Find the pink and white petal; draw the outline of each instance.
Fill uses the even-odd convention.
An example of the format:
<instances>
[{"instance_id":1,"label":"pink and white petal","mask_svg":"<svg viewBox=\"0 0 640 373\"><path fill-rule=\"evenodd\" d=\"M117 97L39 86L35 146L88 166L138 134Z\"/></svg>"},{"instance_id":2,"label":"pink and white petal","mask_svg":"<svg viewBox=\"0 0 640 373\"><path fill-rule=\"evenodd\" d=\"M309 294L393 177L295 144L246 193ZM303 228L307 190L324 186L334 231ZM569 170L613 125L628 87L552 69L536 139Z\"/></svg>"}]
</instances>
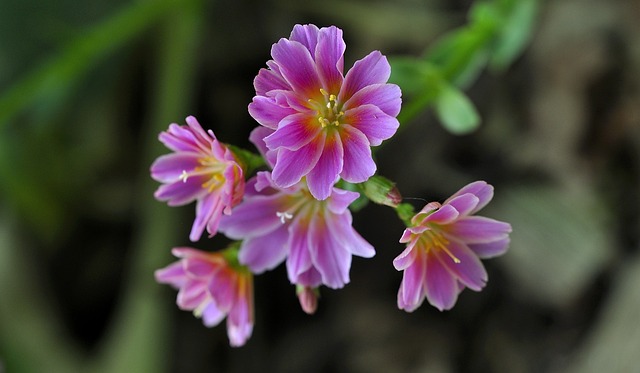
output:
<instances>
[{"instance_id":1,"label":"pink and white petal","mask_svg":"<svg viewBox=\"0 0 640 373\"><path fill-rule=\"evenodd\" d=\"M366 258L372 258L375 254L375 250L373 246L358 234L352 226L352 216L348 210L341 214L335 214L328 211L324 212L326 224L330 234L334 237L337 242L353 255Z\"/></svg>"},{"instance_id":2,"label":"pink and white petal","mask_svg":"<svg viewBox=\"0 0 640 373\"><path fill-rule=\"evenodd\" d=\"M206 300L207 296L207 286L206 282L198 279L187 281L185 284L180 290L177 297L177 304L180 309L185 310L193 310L197 308L202 302Z\"/></svg>"},{"instance_id":3,"label":"pink and white petal","mask_svg":"<svg viewBox=\"0 0 640 373\"><path fill-rule=\"evenodd\" d=\"M292 151L285 149L278 149L277 158L272 174L272 179L278 187L287 188L299 182L303 176L307 175L316 165L323 151L326 135L326 131L321 131L319 135L306 145L296 151Z\"/></svg>"},{"instance_id":4,"label":"pink and white petal","mask_svg":"<svg viewBox=\"0 0 640 373\"><path fill-rule=\"evenodd\" d=\"M377 167L372 157L369 141L365 135L357 129L347 124L341 125L341 136L344 152L344 159L342 171L340 175L344 180L354 183L359 183L368 180L371 176L375 174Z\"/></svg>"},{"instance_id":5,"label":"pink and white petal","mask_svg":"<svg viewBox=\"0 0 640 373\"><path fill-rule=\"evenodd\" d=\"M234 304L229 313L227 320L227 332L231 347L238 347L243 346L250 337L253 329L253 310L252 301L245 299L245 297L239 297L238 301Z\"/></svg>"},{"instance_id":6,"label":"pink and white petal","mask_svg":"<svg viewBox=\"0 0 640 373\"><path fill-rule=\"evenodd\" d=\"M178 261L171 264L164 268L156 270L154 273L155 280L159 283L172 285L175 288L181 288L187 281L187 277L183 265L182 261Z\"/></svg>"},{"instance_id":7,"label":"pink and white petal","mask_svg":"<svg viewBox=\"0 0 640 373\"><path fill-rule=\"evenodd\" d=\"M425 298L424 296L420 296L418 303L408 304L405 301L405 297L403 292L403 288L404 278L399 288L397 298L397 304L398 308L407 312L412 312L419 308L423 302Z\"/></svg>"},{"instance_id":8,"label":"pink and white petal","mask_svg":"<svg viewBox=\"0 0 640 373\"><path fill-rule=\"evenodd\" d=\"M338 243L331 235L322 216L315 215L312 219L309 228L308 240L307 244L311 249L311 258L315 267L321 273L323 283L328 287L335 289L342 288L345 284L349 282L349 272L351 264L351 254Z\"/></svg>"},{"instance_id":9,"label":"pink and white petal","mask_svg":"<svg viewBox=\"0 0 640 373\"><path fill-rule=\"evenodd\" d=\"M410 312L416 308L422 303L424 294L423 286L425 286L426 276L426 255L422 254L423 255L418 255L412 265L408 267L404 270L403 279L401 284L404 308Z\"/></svg>"},{"instance_id":10,"label":"pink and white petal","mask_svg":"<svg viewBox=\"0 0 640 373\"><path fill-rule=\"evenodd\" d=\"M338 176L343 168L343 161L344 153L341 139L338 132L334 131L329 131L326 137L322 153L315 166L311 169L307 175L307 185L311 194L318 200L325 200L332 194L333 186L338 179Z\"/></svg>"},{"instance_id":11,"label":"pink and white petal","mask_svg":"<svg viewBox=\"0 0 640 373\"><path fill-rule=\"evenodd\" d=\"M459 217L459 213L453 206L449 205L444 205L436 211L427 216L423 223L434 223L444 225L448 224L455 220Z\"/></svg>"},{"instance_id":12,"label":"pink and white petal","mask_svg":"<svg viewBox=\"0 0 640 373\"><path fill-rule=\"evenodd\" d=\"M294 151L299 149L317 137L322 128L314 118L310 118L306 113L297 113L284 118L280 123L276 131L263 139L267 147L272 150L283 148Z\"/></svg>"},{"instance_id":13,"label":"pink and white petal","mask_svg":"<svg viewBox=\"0 0 640 373\"><path fill-rule=\"evenodd\" d=\"M313 288L318 287L322 284L322 277L316 268L310 267L308 270L298 275L296 284Z\"/></svg>"},{"instance_id":14,"label":"pink and white petal","mask_svg":"<svg viewBox=\"0 0 640 373\"><path fill-rule=\"evenodd\" d=\"M217 306L215 302L211 301L207 305L202 312L202 316L203 324L207 327L213 327L219 324L223 320L227 313L222 312Z\"/></svg>"},{"instance_id":15,"label":"pink and white petal","mask_svg":"<svg viewBox=\"0 0 640 373\"><path fill-rule=\"evenodd\" d=\"M172 123L166 132L161 132L158 136L159 141L163 143L169 149L176 152L182 152L182 151L199 153L207 151L208 146L202 146L205 144L200 144L194 133L186 126L181 126L175 123Z\"/></svg>"},{"instance_id":16,"label":"pink and white petal","mask_svg":"<svg viewBox=\"0 0 640 373\"><path fill-rule=\"evenodd\" d=\"M304 218L297 216L292 223L289 229L289 234L290 234L288 243L289 251L286 264L289 279L291 283L299 283L300 281L299 276L309 270L313 265L310 252L310 248L308 245L308 231L309 223L306 217Z\"/></svg>"},{"instance_id":17,"label":"pink and white petal","mask_svg":"<svg viewBox=\"0 0 640 373\"><path fill-rule=\"evenodd\" d=\"M399 127L399 123L396 118L386 114L379 108L373 105L363 105L352 109L346 110L344 116L344 122L352 126L362 132L367 138L373 147L381 144L383 140L388 139L394 135Z\"/></svg>"},{"instance_id":18,"label":"pink and white petal","mask_svg":"<svg viewBox=\"0 0 640 373\"><path fill-rule=\"evenodd\" d=\"M494 189L492 185L488 184L484 181L475 181L465 186L458 191L449 198L445 203L458 196L468 193L472 194L479 198L478 205L469 213L472 214L480 210L484 207L490 202L493 197Z\"/></svg>"},{"instance_id":19,"label":"pink and white petal","mask_svg":"<svg viewBox=\"0 0 640 373\"><path fill-rule=\"evenodd\" d=\"M224 207L221 203L220 196L216 193L211 193L202 198L197 200L196 207L196 215L189 237L192 242L195 242L199 240L206 226L211 236L215 235L220 217L222 216L222 211Z\"/></svg>"},{"instance_id":20,"label":"pink and white petal","mask_svg":"<svg viewBox=\"0 0 640 373\"><path fill-rule=\"evenodd\" d=\"M214 274L208 284L207 290L216 303L221 312L228 313L238 298L236 282L237 280L237 276L230 268L225 270L221 270Z\"/></svg>"},{"instance_id":21,"label":"pink and white petal","mask_svg":"<svg viewBox=\"0 0 640 373\"><path fill-rule=\"evenodd\" d=\"M308 24L304 25L296 24L293 29L290 35L290 41L296 41L304 45L309 51L313 55L317 45L318 39L319 30L317 26L312 24Z\"/></svg>"},{"instance_id":22,"label":"pink and white petal","mask_svg":"<svg viewBox=\"0 0 640 373\"><path fill-rule=\"evenodd\" d=\"M210 262L215 263L223 264L224 260L218 255L208 252L196 249L189 247L175 247L171 250L171 254L179 258L183 258L188 260L195 259L210 261Z\"/></svg>"},{"instance_id":23,"label":"pink and white petal","mask_svg":"<svg viewBox=\"0 0 640 373\"><path fill-rule=\"evenodd\" d=\"M393 261L394 268L399 271L405 270L406 269L413 264L418 256L418 250L421 248L415 248L417 240L412 240L406 247L401 254L398 255Z\"/></svg>"},{"instance_id":24,"label":"pink and white petal","mask_svg":"<svg viewBox=\"0 0 640 373\"><path fill-rule=\"evenodd\" d=\"M446 227L445 232L449 235L456 237L460 240L469 244L488 243L500 240L505 239L511 231L511 227L508 223L495 220L490 218L479 216L467 216Z\"/></svg>"},{"instance_id":25,"label":"pink and white petal","mask_svg":"<svg viewBox=\"0 0 640 373\"><path fill-rule=\"evenodd\" d=\"M260 69L258 74L254 80L254 87L258 96L264 96L269 92L275 90L287 90L291 89L290 85L286 81L281 74L277 65L273 60L266 63L269 67L268 69L264 68Z\"/></svg>"},{"instance_id":26,"label":"pink and white petal","mask_svg":"<svg viewBox=\"0 0 640 373\"><path fill-rule=\"evenodd\" d=\"M244 240L239 251L238 258L240 263L249 267L253 273L258 274L276 267L285 260L288 252L288 248L287 243L289 235L286 225L282 225L277 229L262 236L252 238Z\"/></svg>"},{"instance_id":27,"label":"pink and white petal","mask_svg":"<svg viewBox=\"0 0 640 373\"><path fill-rule=\"evenodd\" d=\"M234 209L231 215L226 215L222 217L219 227L220 231L230 238L236 240L262 236L277 229L282 224L277 216L277 212L286 210L286 206L281 195L274 195L264 196L259 195L248 198Z\"/></svg>"},{"instance_id":28,"label":"pink and white petal","mask_svg":"<svg viewBox=\"0 0 640 373\"><path fill-rule=\"evenodd\" d=\"M184 270L186 274L192 278L204 277L209 276L216 272L220 267L214 262L205 257L190 257L182 260Z\"/></svg>"},{"instance_id":29,"label":"pink and white petal","mask_svg":"<svg viewBox=\"0 0 640 373\"><path fill-rule=\"evenodd\" d=\"M160 185L154 194L155 198L160 201L167 201L169 206L179 206L184 205L202 197L207 193L206 189L201 186L209 179L205 176L195 176L193 177L189 177L186 182L179 181L169 184Z\"/></svg>"},{"instance_id":30,"label":"pink and white petal","mask_svg":"<svg viewBox=\"0 0 640 373\"><path fill-rule=\"evenodd\" d=\"M435 255L446 268L464 285L474 291L479 291L484 287L488 277L485 268L479 259L471 249L466 244L451 239L447 247L451 254L460 261L457 264L454 259L442 250L434 250Z\"/></svg>"},{"instance_id":31,"label":"pink and white petal","mask_svg":"<svg viewBox=\"0 0 640 373\"><path fill-rule=\"evenodd\" d=\"M341 214L347 211L348 206L361 195L357 192L349 191L337 188L333 188L332 194L328 200L326 205L329 210L330 211L335 214Z\"/></svg>"},{"instance_id":32,"label":"pink and white petal","mask_svg":"<svg viewBox=\"0 0 640 373\"><path fill-rule=\"evenodd\" d=\"M316 65L309 50L302 44L298 42L285 39L281 39L271 48L271 54L273 58L278 65L283 76L291 86L295 92L306 97L314 97L319 94L319 90L321 87L320 80L316 70Z\"/></svg>"},{"instance_id":33,"label":"pink and white petal","mask_svg":"<svg viewBox=\"0 0 640 373\"><path fill-rule=\"evenodd\" d=\"M278 128L280 121L290 115L297 113L294 109L277 104L274 99L262 96L255 96L248 107L249 114L261 125L274 130Z\"/></svg>"},{"instance_id":34,"label":"pink and white petal","mask_svg":"<svg viewBox=\"0 0 640 373\"><path fill-rule=\"evenodd\" d=\"M413 233L409 228L406 228L403 232L403 233L399 241L401 243L405 243L410 241L412 237Z\"/></svg>"},{"instance_id":35,"label":"pink and white petal","mask_svg":"<svg viewBox=\"0 0 640 373\"><path fill-rule=\"evenodd\" d=\"M401 90L396 84L372 84L361 89L354 94L348 101L344 103L343 110L346 110L359 107L365 105L373 105L377 107L386 114L392 117L396 117L399 113L401 108Z\"/></svg>"},{"instance_id":36,"label":"pink and white petal","mask_svg":"<svg viewBox=\"0 0 640 373\"><path fill-rule=\"evenodd\" d=\"M367 86L374 84L386 83L390 76L391 68L385 56L378 51L373 51L362 59L355 62L354 66L350 69L347 73L338 98L338 102L346 102L358 91Z\"/></svg>"},{"instance_id":37,"label":"pink and white petal","mask_svg":"<svg viewBox=\"0 0 640 373\"><path fill-rule=\"evenodd\" d=\"M176 153L172 153L160 156L151 164L150 172L153 179L162 183L170 183L180 181L184 172L191 171L200 166L199 159L204 156L201 154L190 152L180 152Z\"/></svg>"},{"instance_id":38,"label":"pink and white petal","mask_svg":"<svg viewBox=\"0 0 640 373\"><path fill-rule=\"evenodd\" d=\"M249 136L250 142L257 148L259 152L267 162L271 169L275 163L276 159L276 152L268 149L264 141L264 138L272 134L274 130L265 127L259 126L252 130Z\"/></svg>"},{"instance_id":39,"label":"pink and white petal","mask_svg":"<svg viewBox=\"0 0 640 373\"><path fill-rule=\"evenodd\" d=\"M312 49L312 53L315 57L318 72L323 83L323 87L328 93L338 94L343 81L343 69L344 61L343 57L346 47L343 37L342 30L334 26L320 29L317 39L318 43L315 49L315 54Z\"/></svg>"},{"instance_id":40,"label":"pink and white petal","mask_svg":"<svg viewBox=\"0 0 640 373\"><path fill-rule=\"evenodd\" d=\"M430 304L441 311L450 309L455 305L459 291L458 292L457 278L445 268L438 258L432 254L428 254L426 272L426 296Z\"/></svg>"},{"instance_id":41,"label":"pink and white petal","mask_svg":"<svg viewBox=\"0 0 640 373\"><path fill-rule=\"evenodd\" d=\"M484 259L496 257L504 254L507 250L509 246L510 242L510 237L505 238L500 240L487 243L475 244L468 244L469 247L475 254Z\"/></svg>"},{"instance_id":42,"label":"pink and white petal","mask_svg":"<svg viewBox=\"0 0 640 373\"><path fill-rule=\"evenodd\" d=\"M465 216L471 213L476 207L479 202L479 198L470 193L466 193L468 194L463 194L449 200L445 205L453 206L458 212L461 217Z\"/></svg>"},{"instance_id":43,"label":"pink and white petal","mask_svg":"<svg viewBox=\"0 0 640 373\"><path fill-rule=\"evenodd\" d=\"M198 140L202 144L206 144L212 140L215 140L215 136L214 136L212 131L206 132L205 131L194 116L188 116L185 120L188 126L193 132Z\"/></svg>"}]
</instances>

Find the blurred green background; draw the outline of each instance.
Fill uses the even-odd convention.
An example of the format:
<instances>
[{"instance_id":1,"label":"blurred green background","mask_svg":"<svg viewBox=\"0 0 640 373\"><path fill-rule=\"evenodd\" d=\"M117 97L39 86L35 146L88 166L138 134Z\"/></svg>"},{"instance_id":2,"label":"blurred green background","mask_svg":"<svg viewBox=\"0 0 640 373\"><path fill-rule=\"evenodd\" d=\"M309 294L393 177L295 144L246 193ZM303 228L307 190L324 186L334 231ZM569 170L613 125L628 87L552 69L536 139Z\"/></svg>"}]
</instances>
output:
<instances>
[{"instance_id":1,"label":"blurred green background","mask_svg":"<svg viewBox=\"0 0 640 373\"><path fill-rule=\"evenodd\" d=\"M0 1L0 372L628 372L637 371L637 352L640 347L640 239L640 1L554 0L499 0L487 2L460 0L337 1L305 2L278 0L248 1L68 1ZM177 310L174 290L154 283L152 271L171 263L170 248L186 244L195 206L170 208L151 197L157 185L149 178L149 164L165 150L156 135L170 124L193 114L222 141L249 148L248 133L257 125L245 109L255 93L251 81L269 58L271 44L288 35L296 22L342 27L347 44L345 67L377 48L393 60L394 80L403 86L403 129L376 152L379 172L396 182L405 197L442 200L468 182L482 178L496 186L496 197L482 214L512 223L512 249L503 257L485 262L491 280L482 293L463 291L454 310L442 313L426 304L410 315L396 308L396 293L401 277L390 262L404 248L397 242L404 228L391 209L371 204L353 215L356 228L378 250L374 259L354 259L350 285L339 291L323 289L318 313L310 317L302 312L283 267L256 278L256 323L253 336L244 348L229 348L224 324L209 330L189 313ZM218 237L191 245L205 250L221 249L224 239Z\"/></svg>"}]
</instances>

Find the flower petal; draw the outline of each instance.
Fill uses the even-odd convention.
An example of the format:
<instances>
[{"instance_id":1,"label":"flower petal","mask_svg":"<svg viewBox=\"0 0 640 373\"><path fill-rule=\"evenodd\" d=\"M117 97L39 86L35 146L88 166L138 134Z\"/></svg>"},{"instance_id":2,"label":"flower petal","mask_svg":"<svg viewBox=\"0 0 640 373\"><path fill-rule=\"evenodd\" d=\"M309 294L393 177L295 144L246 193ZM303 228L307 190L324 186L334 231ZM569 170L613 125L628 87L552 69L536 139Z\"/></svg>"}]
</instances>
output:
<instances>
[{"instance_id":1,"label":"flower petal","mask_svg":"<svg viewBox=\"0 0 640 373\"><path fill-rule=\"evenodd\" d=\"M164 268L155 271L154 274L155 279L158 283L169 284L175 288L179 288L183 286L187 281L187 276L181 261L177 261Z\"/></svg>"},{"instance_id":2,"label":"flower petal","mask_svg":"<svg viewBox=\"0 0 640 373\"><path fill-rule=\"evenodd\" d=\"M461 217L468 215L472 211L473 211L479 202L479 198L470 193L466 193L458 196L449 200L446 204L455 208L458 212Z\"/></svg>"},{"instance_id":3,"label":"flower petal","mask_svg":"<svg viewBox=\"0 0 640 373\"><path fill-rule=\"evenodd\" d=\"M333 188L333 191L330 198L327 201L327 207L332 213L337 214L342 214L347 211L349 205L361 195L357 192L349 191L337 188Z\"/></svg>"},{"instance_id":4,"label":"flower petal","mask_svg":"<svg viewBox=\"0 0 640 373\"><path fill-rule=\"evenodd\" d=\"M153 179L162 183L170 183L182 181L181 178L184 172L193 170L200 165L199 160L204 155L192 152L179 152L177 153L172 153L160 156L153 163L150 169L151 175Z\"/></svg>"},{"instance_id":5,"label":"flower petal","mask_svg":"<svg viewBox=\"0 0 640 373\"><path fill-rule=\"evenodd\" d=\"M351 254L361 257L370 258L375 255L375 250L372 245L359 235L352 225L352 217L350 211L346 210L343 214L335 214L329 211L325 211L325 222L326 222L329 234L343 247Z\"/></svg>"},{"instance_id":6,"label":"flower petal","mask_svg":"<svg viewBox=\"0 0 640 373\"><path fill-rule=\"evenodd\" d=\"M289 241L289 253L286 264L289 279L291 283L300 283L299 275L306 272L313 266L308 244L308 238L309 222L307 216L297 216L291 224L289 228L289 232L290 236Z\"/></svg>"},{"instance_id":7,"label":"flower petal","mask_svg":"<svg viewBox=\"0 0 640 373\"><path fill-rule=\"evenodd\" d=\"M341 125L341 136L344 152L344 158L342 171L340 175L344 180L354 183L359 183L365 181L375 174L376 169L376 165L372 157L369 141L363 133L347 124Z\"/></svg>"},{"instance_id":8,"label":"flower petal","mask_svg":"<svg viewBox=\"0 0 640 373\"><path fill-rule=\"evenodd\" d=\"M490 202L493 197L494 189L492 185L488 184L484 181L475 181L465 186L451 196L445 203L445 204L449 201L458 196L468 193L472 194L479 198L478 205L468 214L473 214L480 210L484 207Z\"/></svg>"},{"instance_id":9,"label":"flower petal","mask_svg":"<svg viewBox=\"0 0 640 373\"><path fill-rule=\"evenodd\" d=\"M258 274L276 267L283 262L287 255L288 251L287 241L289 237L287 226L282 225L273 231L264 235L244 240L239 251L238 258L240 263L249 267L253 273Z\"/></svg>"},{"instance_id":10,"label":"flower petal","mask_svg":"<svg viewBox=\"0 0 640 373\"><path fill-rule=\"evenodd\" d=\"M281 121L276 131L263 139L268 149L275 150L279 148L284 148L290 150L297 150L311 141L318 135L321 130L321 126L312 118L305 113L299 113L288 116Z\"/></svg>"},{"instance_id":11,"label":"flower petal","mask_svg":"<svg viewBox=\"0 0 640 373\"><path fill-rule=\"evenodd\" d=\"M288 116L296 113L297 111L289 107L287 107L277 104L273 98L261 96L255 96L248 107L249 114L260 124L266 127L274 130L278 128L279 122Z\"/></svg>"},{"instance_id":12,"label":"flower petal","mask_svg":"<svg viewBox=\"0 0 640 373\"><path fill-rule=\"evenodd\" d=\"M488 243L474 244L468 244L469 248L481 258L485 259L495 257L504 254L507 250L510 243L510 238L509 237Z\"/></svg>"},{"instance_id":13,"label":"flower petal","mask_svg":"<svg viewBox=\"0 0 640 373\"><path fill-rule=\"evenodd\" d=\"M342 30L334 26L320 29L317 39L318 43L315 49L315 59L318 71L323 84L323 88L328 92L337 94L343 81L342 75L344 62L343 57L346 46L343 37Z\"/></svg>"},{"instance_id":14,"label":"flower petal","mask_svg":"<svg viewBox=\"0 0 640 373\"><path fill-rule=\"evenodd\" d=\"M396 117L399 113L401 108L401 90L396 84L372 84L361 89L354 94L348 101L344 103L343 110L354 108L365 105L373 105L377 107L386 114L392 117Z\"/></svg>"},{"instance_id":15,"label":"flower petal","mask_svg":"<svg viewBox=\"0 0 640 373\"><path fill-rule=\"evenodd\" d=\"M457 264L454 259L442 250L434 250L435 254L440 261L451 273L455 275L460 282L472 290L479 291L483 288L487 280L487 274L483 265L477 257L466 244L451 239L447 248L453 256L459 260Z\"/></svg>"},{"instance_id":16,"label":"flower petal","mask_svg":"<svg viewBox=\"0 0 640 373\"><path fill-rule=\"evenodd\" d=\"M319 29L316 25L310 24L302 25L296 24L293 29L290 35L290 40L299 42L307 48L313 56L318 40Z\"/></svg>"},{"instance_id":17,"label":"flower petal","mask_svg":"<svg viewBox=\"0 0 640 373\"><path fill-rule=\"evenodd\" d=\"M400 287L401 297L399 292L398 307L408 312L411 312L421 305L424 299L424 285L426 278L426 255L418 255L412 265L408 267L404 270L403 277Z\"/></svg>"},{"instance_id":18,"label":"flower petal","mask_svg":"<svg viewBox=\"0 0 640 373\"><path fill-rule=\"evenodd\" d=\"M372 146L377 146L381 144L383 140L388 139L394 135L399 127L399 123L396 118L386 114L379 108L373 105L364 105L345 111L344 122L349 124L360 131L365 134Z\"/></svg>"},{"instance_id":19,"label":"flower petal","mask_svg":"<svg viewBox=\"0 0 640 373\"><path fill-rule=\"evenodd\" d=\"M219 324L223 320L227 313L222 312L212 300L205 308L202 313L203 324L207 327L213 327Z\"/></svg>"},{"instance_id":20,"label":"flower petal","mask_svg":"<svg viewBox=\"0 0 640 373\"><path fill-rule=\"evenodd\" d=\"M485 217L479 216L467 216L446 227L445 232L469 244L488 243L505 239L511 231L510 224Z\"/></svg>"},{"instance_id":21,"label":"flower petal","mask_svg":"<svg viewBox=\"0 0 640 373\"><path fill-rule=\"evenodd\" d=\"M273 181L280 187L287 188L299 182L303 176L308 174L311 169L316 165L322 153L326 135L326 131L321 131L319 135L306 145L296 151L292 151L285 149L278 149L277 158L272 174Z\"/></svg>"},{"instance_id":22,"label":"flower petal","mask_svg":"<svg viewBox=\"0 0 640 373\"><path fill-rule=\"evenodd\" d=\"M189 236L190 240L194 242L199 240L205 228L206 227L211 236L215 235L224 207L224 205L221 200L219 193L211 193L202 198L197 200L196 207L196 216Z\"/></svg>"},{"instance_id":23,"label":"flower petal","mask_svg":"<svg viewBox=\"0 0 640 373\"><path fill-rule=\"evenodd\" d=\"M448 224L455 220L459 217L459 213L453 206L449 205L444 205L438 209L438 210L427 216L423 223L429 222L444 225Z\"/></svg>"},{"instance_id":24,"label":"flower petal","mask_svg":"<svg viewBox=\"0 0 640 373\"><path fill-rule=\"evenodd\" d=\"M416 240L412 240L406 247L403 252L396 257L393 261L394 268L399 271L405 270L406 269L413 264L417 257L417 252L418 248L415 248Z\"/></svg>"},{"instance_id":25,"label":"flower petal","mask_svg":"<svg viewBox=\"0 0 640 373\"><path fill-rule=\"evenodd\" d=\"M358 91L367 86L374 84L386 83L390 77L391 69L386 57L378 51L373 51L362 59L355 62L352 68L346 74L338 99L339 102L346 102Z\"/></svg>"},{"instance_id":26,"label":"flower petal","mask_svg":"<svg viewBox=\"0 0 640 373\"><path fill-rule=\"evenodd\" d=\"M426 268L426 295L429 303L441 311L451 309L455 304L457 299L458 291L457 279L453 276L433 254L428 254Z\"/></svg>"},{"instance_id":27,"label":"flower petal","mask_svg":"<svg viewBox=\"0 0 640 373\"><path fill-rule=\"evenodd\" d=\"M345 284L349 282L349 271L351 264L351 254L340 245L331 235L327 227L323 216L315 215L310 222L307 245L311 248L311 257L314 264L322 276L323 283L328 287L335 289L342 288Z\"/></svg>"},{"instance_id":28,"label":"flower petal","mask_svg":"<svg viewBox=\"0 0 640 373\"><path fill-rule=\"evenodd\" d=\"M257 95L262 96L266 95L269 92L275 90L290 90L291 88L280 72L278 65L273 60L267 62L268 69L262 68L254 80L254 85Z\"/></svg>"},{"instance_id":29,"label":"flower petal","mask_svg":"<svg viewBox=\"0 0 640 373\"><path fill-rule=\"evenodd\" d=\"M228 237L235 240L245 239L253 237L258 237L269 233L275 230L282 224L277 216L276 212L287 210L280 195L274 195L266 196L259 195L245 199L244 202L235 207L232 214L223 216L218 229Z\"/></svg>"},{"instance_id":30,"label":"flower petal","mask_svg":"<svg viewBox=\"0 0 640 373\"><path fill-rule=\"evenodd\" d=\"M155 198L160 201L167 201L169 206L180 206L191 202L205 195L207 190L201 186L208 180L208 176L196 176L192 177L189 177L187 182L179 181L169 184L160 185L154 194Z\"/></svg>"},{"instance_id":31,"label":"flower petal","mask_svg":"<svg viewBox=\"0 0 640 373\"><path fill-rule=\"evenodd\" d=\"M280 68L281 73L291 86L295 92L305 97L314 97L318 95L321 87L315 64L309 50L302 44L298 42L285 39L281 39L271 48L271 55Z\"/></svg>"},{"instance_id":32,"label":"flower petal","mask_svg":"<svg viewBox=\"0 0 640 373\"><path fill-rule=\"evenodd\" d=\"M317 200L324 200L330 196L332 191L333 186L337 180L339 175L343 168L343 159L344 153L341 139L337 131L329 131L326 137L321 155L316 164L307 175L307 184L310 192Z\"/></svg>"}]
</instances>

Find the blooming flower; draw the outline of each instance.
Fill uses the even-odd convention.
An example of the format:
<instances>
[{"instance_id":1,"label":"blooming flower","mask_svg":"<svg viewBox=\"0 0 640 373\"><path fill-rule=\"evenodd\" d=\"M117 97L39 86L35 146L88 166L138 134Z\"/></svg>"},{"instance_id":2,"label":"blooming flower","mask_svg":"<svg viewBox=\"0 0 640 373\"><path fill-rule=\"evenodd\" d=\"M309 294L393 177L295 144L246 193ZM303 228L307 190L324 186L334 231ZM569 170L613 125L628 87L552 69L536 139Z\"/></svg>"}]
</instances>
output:
<instances>
[{"instance_id":1,"label":"blooming flower","mask_svg":"<svg viewBox=\"0 0 640 373\"><path fill-rule=\"evenodd\" d=\"M191 116L186 119L188 126L170 125L168 131L160 133L159 140L175 153L160 156L151 166L151 176L157 181L164 183L157 190L154 195L158 200L167 201L169 206L177 206L186 204L196 200L196 217L189 236L192 241L198 241L206 227L210 235L215 235L221 214L231 214L231 208L241 200L244 190L243 170L230 150L219 142L212 131L205 132L195 118Z\"/></svg>"},{"instance_id":2,"label":"blooming flower","mask_svg":"<svg viewBox=\"0 0 640 373\"><path fill-rule=\"evenodd\" d=\"M312 197L303 181L286 189L279 187L272 181L270 172L260 172L257 176L249 181L244 201L235 208L233 215L223 217L218 229L232 239L242 239L239 255L239 262L246 265L256 274L274 268L286 259L288 276L291 283L313 288L323 284L331 288L341 288L348 282L352 256L371 257L375 254L373 247L360 236L352 227L352 217L347 207L360 195L354 192L333 188L331 194L326 200L320 201Z\"/></svg>"},{"instance_id":3,"label":"blooming flower","mask_svg":"<svg viewBox=\"0 0 640 373\"><path fill-rule=\"evenodd\" d=\"M375 173L376 165L372 159L370 146L376 146L393 135L399 126L396 117L400 110L401 94L398 85L386 84L390 75L390 67L386 59L379 51L375 51L355 63L352 69L343 75L343 55L346 47L340 29L334 26L319 29L314 25L296 25L289 39L282 39L272 46L271 54L273 59L267 62L268 69L261 69L254 81L256 95L249 107L250 114L263 126L271 130L265 141L268 148L277 153L272 177L278 187L285 188L295 185L305 176L310 193L317 199L324 200L332 194L332 186L340 177L347 181L355 183L363 182Z\"/></svg>"},{"instance_id":4,"label":"blooming flower","mask_svg":"<svg viewBox=\"0 0 640 373\"><path fill-rule=\"evenodd\" d=\"M489 258L504 254L508 247L511 228L510 224L480 216L472 216L489 202L493 196L493 187L483 181L476 181L462 188L442 204L431 202L412 218L410 227L405 230L399 242L407 243L407 247L394 261L394 265L397 270L404 270L403 278L398 294L398 308L411 312L420 306L426 297L430 304L442 311L450 309L454 306L459 292L466 287L479 292L487 282L487 273L479 258Z\"/></svg>"},{"instance_id":5,"label":"blooming flower","mask_svg":"<svg viewBox=\"0 0 640 373\"><path fill-rule=\"evenodd\" d=\"M173 248L172 253L181 260L155 272L155 277L157 282L171 285L179 290L177 298L177 305L184 310L192 310L195 316L202 317L205 326L212 327L218 325L227 315L227 331L230 344L235 347L244 345L252 333L254 320L253 313L253 278L248 269L232 265L223 253L210 253L190 248Z\"/></svg>"}]
</instances>

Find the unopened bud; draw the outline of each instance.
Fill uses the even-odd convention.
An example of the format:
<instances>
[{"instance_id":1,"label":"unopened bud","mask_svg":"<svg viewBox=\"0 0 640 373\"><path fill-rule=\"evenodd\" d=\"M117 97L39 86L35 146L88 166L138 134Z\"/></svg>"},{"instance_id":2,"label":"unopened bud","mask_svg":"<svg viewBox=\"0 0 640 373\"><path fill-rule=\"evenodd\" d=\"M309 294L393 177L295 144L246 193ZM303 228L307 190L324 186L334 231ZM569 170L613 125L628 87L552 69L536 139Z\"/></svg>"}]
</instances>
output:
<instances>
[{"instance_id":1,"label":"unopened bud","mask_svg":"<svg viewBox=\"0 0 640 373\"><path fill-rule=\"evenodd\" d=\"M302 310L306 313L310 315L314 314L317 309L318 303L319 292L317 288L312 288L308 286L297 285L296 289L296 293L298 297Z\"/></svg>"},{"instance_id":2,"label":"unopened bud","mask_svg":"<svg viewBox=\"0 0 640 373\"><path fill-rule=\"evenodd\" d=\"M375 175L363 183L358 184L365 195L374 203L386 205L395 208L402 201L402 197L394 182L382 176Z\"/></svg>"}]
</instances>

